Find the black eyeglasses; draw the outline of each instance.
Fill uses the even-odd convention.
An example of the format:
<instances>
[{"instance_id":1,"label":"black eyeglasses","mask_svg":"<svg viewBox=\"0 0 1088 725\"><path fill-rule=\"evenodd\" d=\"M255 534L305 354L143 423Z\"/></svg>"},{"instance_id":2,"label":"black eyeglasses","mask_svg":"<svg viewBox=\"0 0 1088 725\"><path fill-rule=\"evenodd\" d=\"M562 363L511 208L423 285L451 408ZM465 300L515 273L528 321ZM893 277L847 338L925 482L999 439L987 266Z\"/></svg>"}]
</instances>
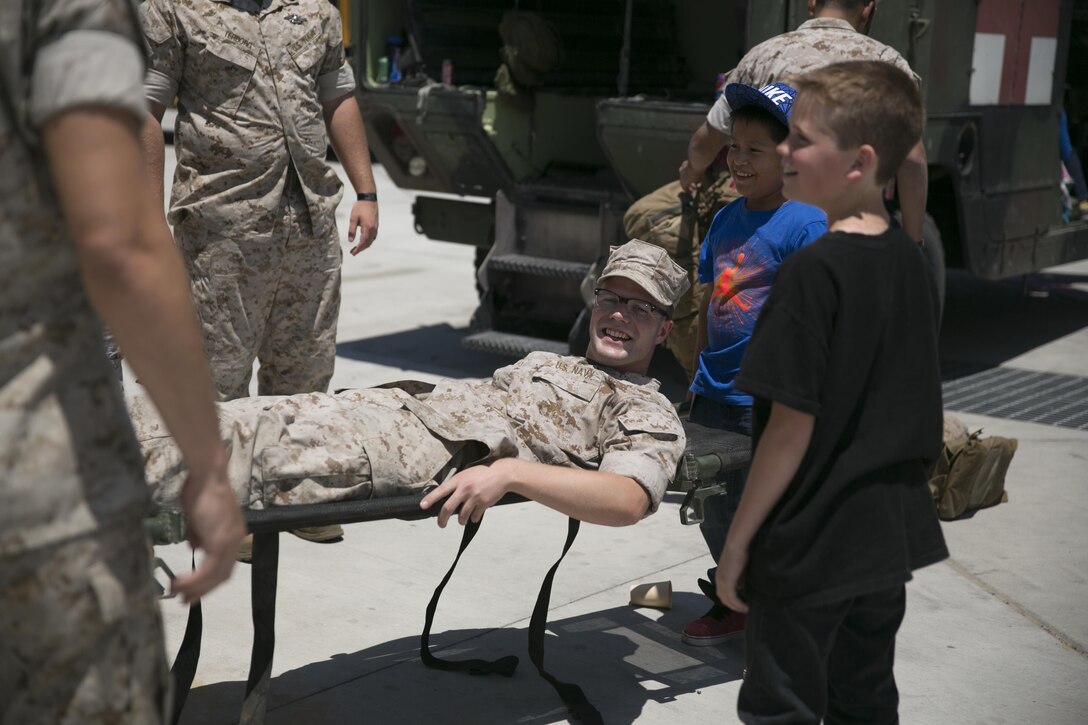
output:
<instances>
[{"instance_id":1,"label":"black eyeglasses","mask_svg":"<svg viewBox=\"0 0 1088 725\"><path fill-rule=\"evenodd\" d=\"M624 297L606 289L597 288L594 290L595 296L595 306L607 312L616 311L622 304L631 316L636 320L643 322L650 320L655 313L666 319L670 318L669 313L665 310L650 302L636 298Z\"/></svg>"}]
</instances>

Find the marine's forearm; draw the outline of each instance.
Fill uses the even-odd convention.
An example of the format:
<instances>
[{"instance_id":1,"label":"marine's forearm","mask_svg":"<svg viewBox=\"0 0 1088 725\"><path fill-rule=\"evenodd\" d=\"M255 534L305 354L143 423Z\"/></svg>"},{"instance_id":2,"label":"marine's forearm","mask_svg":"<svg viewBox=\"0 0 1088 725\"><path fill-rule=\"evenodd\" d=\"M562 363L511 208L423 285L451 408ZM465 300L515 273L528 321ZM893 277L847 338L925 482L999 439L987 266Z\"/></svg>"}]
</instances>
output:
<instances>
[{"instance_id":1,"label":"marine's forearm","mask_svg":"<svg viewBox=\"0 0 1088 725\"><path fill-rule=\"evenodd\" d=\"M634 479L613 473L556 466L514 459L506 459L507 473L511 481L509 490L584 522L612 526L626 526L637 522L645 516L650 503L647 493Z\"/></svg>"},{"instance_id":2,"label":"marine's forearm","mask_svg":"<svg viewBox=\"0 0 1088 725\"><path fill-rule=\"evenodd\" d=\"M715 159L728 142L729 136L714 128L705 122L696 130L689 141L687 160L691 167L693 172L701 176Z\"/></svg>"},{"instance_id":3,"label":"marine's forearm","mask_svg":"<svg viewBox=\"0 0 1088 725\"><path fill-rule=\"evenodd\" d=\"M324 118L332 147L357 193L375 192L376 186L370 161L368 144L365 129L359 109L352 93L323 104Z\"/></svg>"},{"instance_id":4,"label":"marine's forearm","mask_svg":"<svg viewBox=\"0 0 1088 725\"><path fill-rule=\"evenodd\" d=\"M920 140L911 151L898 170L896 178L903 228L905 232L917 241L922 241L922 230L926 209L928 178L927 158L923 144Z\"/></svg>"}]
</instances>

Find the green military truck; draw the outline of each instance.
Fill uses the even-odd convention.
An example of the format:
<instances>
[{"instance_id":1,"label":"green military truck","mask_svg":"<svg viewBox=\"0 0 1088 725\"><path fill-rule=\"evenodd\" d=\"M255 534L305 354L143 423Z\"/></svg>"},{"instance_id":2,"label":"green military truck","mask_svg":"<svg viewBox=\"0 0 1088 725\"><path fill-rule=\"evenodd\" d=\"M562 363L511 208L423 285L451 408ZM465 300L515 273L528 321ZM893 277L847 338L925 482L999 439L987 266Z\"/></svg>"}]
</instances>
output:
<instances>
[{"instance_id":1,"label":"green military truck","mask_svg":"<svg viewBox=\"0 0 1088 725\"><path fill-rule=\"evenodd\" d=\"M361 83L359 96L372 151L398 186L420 192L413 209L416 229L433 239L476 246L481 301L465 346L518 356L536 348L563 352L582 349L592 265L623 239L622 216L634 200L675 179L689 138L710 107L717 75L733 66L749 46L796 27L808 17L806 0L539 0L519 3L512 0L341 0L346 40ZM1088 20L1086 0L880 0L870 34L898 49L923 79L928 119L925 134L930 173L928 247L939 255L935 262L993 280L1088 257L1088 222L1063 222L1059 154L1059 111L1066 102L1075 133L1088 115L1088 81L1083 46Z\"/></svg>"}]
</instances>

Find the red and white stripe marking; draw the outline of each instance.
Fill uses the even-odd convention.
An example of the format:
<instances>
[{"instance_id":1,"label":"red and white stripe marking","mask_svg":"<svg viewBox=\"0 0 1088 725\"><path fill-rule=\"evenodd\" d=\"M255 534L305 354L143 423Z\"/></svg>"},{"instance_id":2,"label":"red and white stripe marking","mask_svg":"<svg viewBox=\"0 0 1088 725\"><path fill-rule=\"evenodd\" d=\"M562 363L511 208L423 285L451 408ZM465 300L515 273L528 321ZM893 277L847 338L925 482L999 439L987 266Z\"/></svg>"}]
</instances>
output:
<instances>
[{"instance_id":1,"label":"red and white stripe marking","mask_svg":"<svg viewBox=\"0 0 1088 725\"><path fill-rule=\"evenodd\" d=\"M979 0L978 5L969 97L971 105L1049 105L1052 101L1060 7L1060 0Z\"/></svg>"}]
</instances>

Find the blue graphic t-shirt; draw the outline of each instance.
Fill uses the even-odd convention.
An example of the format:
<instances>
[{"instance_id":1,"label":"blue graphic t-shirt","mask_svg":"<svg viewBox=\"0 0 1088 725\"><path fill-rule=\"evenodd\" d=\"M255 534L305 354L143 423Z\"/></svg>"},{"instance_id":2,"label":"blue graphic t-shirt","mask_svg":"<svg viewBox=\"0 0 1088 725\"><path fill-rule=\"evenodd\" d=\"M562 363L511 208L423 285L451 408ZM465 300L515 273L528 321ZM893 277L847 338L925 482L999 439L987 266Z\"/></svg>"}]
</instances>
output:
<instances>
[{"instance_id":1,"label":"blue graphic t-shirt","mask_svg":"<svg viewBox=\"0 0 1088 725\"><path fill-rule=\"evenodd\" d=\"M698 281L712 285L707 315L708 346L699 353L698 366L691 389L695 394L715 401L732 405L752 405L752 398L732 385L761 308L768 296L779 266L785 257L823 235L827 229L826 217L821 209L789 200L773 211L754 211L747 208L743 197L722 208L716 215L702 244L698 272Z\"/></svg>"}]
</instances>

